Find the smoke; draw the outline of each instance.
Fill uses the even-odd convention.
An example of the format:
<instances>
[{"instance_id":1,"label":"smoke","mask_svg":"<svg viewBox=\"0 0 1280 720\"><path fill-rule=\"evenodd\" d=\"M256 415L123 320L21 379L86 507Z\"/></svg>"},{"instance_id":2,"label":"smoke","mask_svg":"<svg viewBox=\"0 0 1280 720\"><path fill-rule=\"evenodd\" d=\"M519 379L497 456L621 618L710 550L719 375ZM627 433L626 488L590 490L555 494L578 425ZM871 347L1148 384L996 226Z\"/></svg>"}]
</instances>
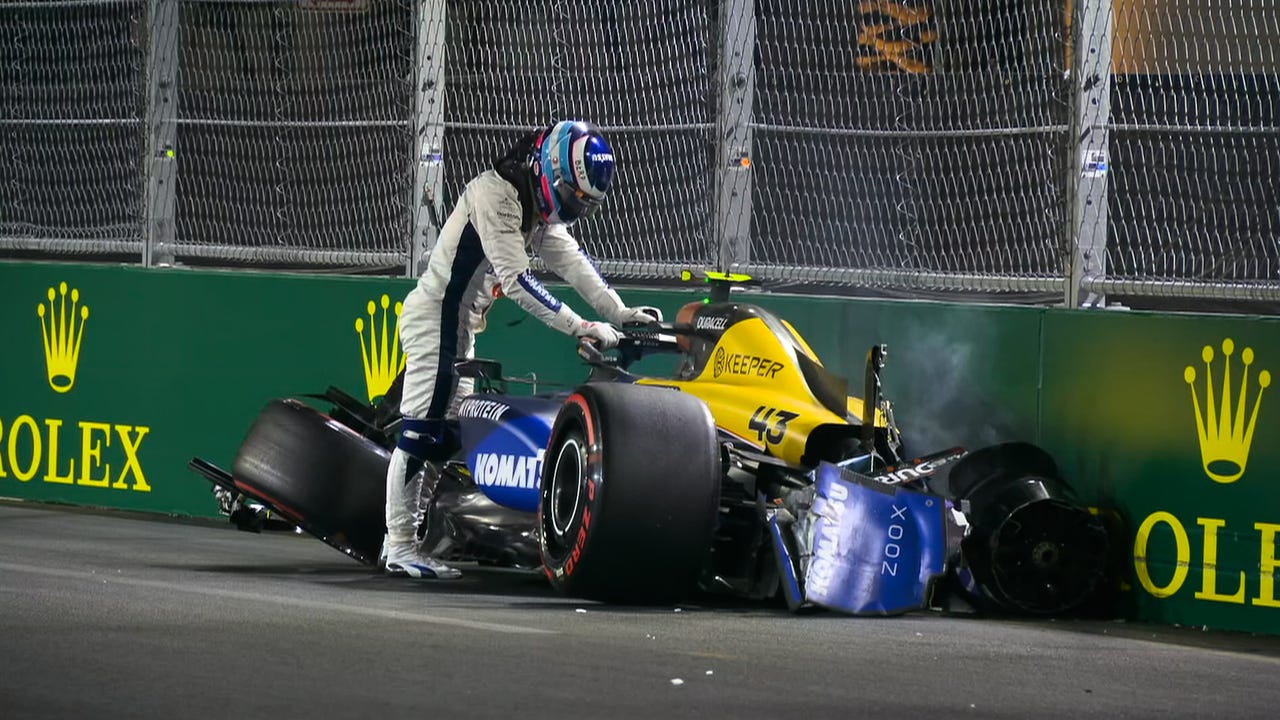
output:
<instances>
[{"instance_id":1,"label":"smoke","mask_svg":"<svg viewBox=\"0 0 1280 720\"><path fill-rule=\"evenodd\" d=\"M904 327L897 345L890 345L888 362L884 372L887 392L894 405L896 419L903 431L907 453L917 456L959 444L971 450L1001 442L1030 439L1034 429L1034 417L1019 419L1019 409L1005 406L1000 398L1029 396L1006 384L1019 382L1024 376L1014 371L1017 358L1004 357L994 322L975 319L966 312L967 318L947 314L932 325L911 324ZM1034 408L1035 386L1025 388L1032 399L1029 406ZM1028 377L1035 377L1035 368L1027 368Z\"/></svg>"}]
</instances>

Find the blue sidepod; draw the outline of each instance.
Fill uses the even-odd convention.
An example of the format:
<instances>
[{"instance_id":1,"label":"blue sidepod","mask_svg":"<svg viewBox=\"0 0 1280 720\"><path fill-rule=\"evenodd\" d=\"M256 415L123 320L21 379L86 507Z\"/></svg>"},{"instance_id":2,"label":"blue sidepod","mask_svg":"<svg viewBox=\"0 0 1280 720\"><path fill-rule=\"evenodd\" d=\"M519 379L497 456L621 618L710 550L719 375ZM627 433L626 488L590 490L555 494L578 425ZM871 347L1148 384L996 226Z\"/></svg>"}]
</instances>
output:
<instances>
[{"instance_id":1,"label":"blue sidepod","mask_svg":"<svg viewBox=\"0 0 1280 720\"><path fill-rule=\"evenodd\" d=\"M488 498L501 505L520 511L533 512L537 510L543 458L554 422L564 397L515 397L503 395L486 394L468 397L460 407L459 418L462 441L468 467L476 484Z\"/></svg>"}]
</instances>

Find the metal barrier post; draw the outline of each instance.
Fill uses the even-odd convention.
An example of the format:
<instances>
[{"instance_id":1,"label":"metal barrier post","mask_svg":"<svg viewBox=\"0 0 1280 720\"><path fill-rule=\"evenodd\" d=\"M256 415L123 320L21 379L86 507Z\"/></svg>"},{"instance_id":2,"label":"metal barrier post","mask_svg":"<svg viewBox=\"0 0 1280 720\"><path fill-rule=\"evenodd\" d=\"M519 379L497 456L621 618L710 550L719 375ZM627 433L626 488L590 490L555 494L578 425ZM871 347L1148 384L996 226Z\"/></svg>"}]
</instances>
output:
<instances>
[{"instance_id":1,"label":"metal barrier post","mask_svg":"<svg viewBox=\"0 0 1280 720\"><path fill-rule=\"evenodd\" d=\"M442 197L444 172L443 158L445 37L447 9L445 0L428 0L418 5L416 100L414 143L413 150L418 153L411 198L414 221L409 245L406 272L409 277L417 277L422 270L422 262L436 242L443 219Z\"/></svg>"},{"instance_id":2,"label":"metal barrier post","mask_svg":"<svg viewBox=\"0 0 1280 720\"><path fill-rule=\"evenodd\" d=\"M755 0L728 0L722 7L720 22L720 79L719 86L720 108L717 126L716 175L717 193L714 234L719 243L719 268L727 272L750 263L752 195L752 113L754 93L754 77L753 58L756 40Z\"/></svg>"},{"instance_id":3,"label":"metal barrier post","mask_svg":"<svg viewBox=\"0 0 1280 720\"><path fill-rule=\"evenodd\" d=\"M176 180L177 170L176 149L177 89L180 0L148 0L148 18L150 49L147 66L148 101L146 121L147 153L143 168L146 175L146 187L142 263L146 267L173 264L176 238Z\"/></svg>"},{"instance_id":4,"label":"metal barrier post","mask_svg":"<svg viewBox=\"0 0 1280 720\"><path fill-rule=\"evenodd\" d=\"M1112 59L1112 0L1080 0L1073 24L1075 54L1072 73L1075 103L1071 141L1071 181L1066 192L1075 194L1067 221L1072 223L1067 233L1073 240L1069 248L1070 276L1068 280L1066 303L1068 307L1105 307L1105 296L1082 289L1082 281L1104 277L1106 270L1108 179L1109 168L1108 147Z\"/></svg>"}]
</instances>

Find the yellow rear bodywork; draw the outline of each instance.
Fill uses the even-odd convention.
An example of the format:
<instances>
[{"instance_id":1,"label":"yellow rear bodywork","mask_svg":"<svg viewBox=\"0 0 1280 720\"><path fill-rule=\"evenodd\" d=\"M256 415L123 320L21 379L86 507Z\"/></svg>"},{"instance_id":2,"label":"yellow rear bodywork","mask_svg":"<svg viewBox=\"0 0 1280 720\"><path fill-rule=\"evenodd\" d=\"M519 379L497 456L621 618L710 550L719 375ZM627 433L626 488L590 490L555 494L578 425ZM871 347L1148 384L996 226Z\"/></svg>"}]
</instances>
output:
<instances>
[{"instance_id":1,"label":"yellow rear bodywork","mask_svg":"<svg viewBox=\"0 0 1280 720\"><path fill-rule=\"evenodd\" d=\"M810 433L821 425L849 425L849 417L860 418L864 403L858 398L848 397L846 405L849 416L840 415L825 407L810 387L800 366L798 356L803 355L817 365L821 365L816 355L789 324L783 323L788 337L779 337L761 318L747 318L733 324L724 330L700 370L689 379L641 378L638 384L676 388L699 398L708 404L718 427L788 463L800 464ZM883 418L877 412L876 424L883 427Z\"/></svg>"}]
</instances>

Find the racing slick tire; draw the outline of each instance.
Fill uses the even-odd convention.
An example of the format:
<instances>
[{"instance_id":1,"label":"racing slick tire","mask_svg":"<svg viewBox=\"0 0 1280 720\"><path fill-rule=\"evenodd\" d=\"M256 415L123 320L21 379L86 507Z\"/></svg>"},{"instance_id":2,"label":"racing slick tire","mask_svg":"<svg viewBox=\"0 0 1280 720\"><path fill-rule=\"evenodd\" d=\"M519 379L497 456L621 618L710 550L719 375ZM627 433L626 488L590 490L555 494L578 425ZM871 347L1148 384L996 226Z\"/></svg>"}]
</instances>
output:
<instances>
[{"instance_id":1,"label":"racing slick tire","mask_svg":"<svg viewBox=\"0 0 1280 720\"><path fill-rule=\"evenodd\" d=\"M628 604L657 604L676 602L694 588L707 559L717 524L722 464L714 421L708 407L699 399L672 389L613 383L584 384L566 399L554 424L543 465L539 507L540 550L545 573L555 588L568 595Z\"/></svg>"},{"instance_id":2,"label":"racing slick tire","mask_svg":"<svg viewBox=\"0 0 1280 720\"><path fill-rule=\"evenodd\" d=\"M350 556L367 563L376 563L384 537L385 480L390 453L369 439L294 398L269 401L257 417L241 445L232 466L232 481L241 491L271 506L281 515Z\"/></svg>"}]
</instances>

